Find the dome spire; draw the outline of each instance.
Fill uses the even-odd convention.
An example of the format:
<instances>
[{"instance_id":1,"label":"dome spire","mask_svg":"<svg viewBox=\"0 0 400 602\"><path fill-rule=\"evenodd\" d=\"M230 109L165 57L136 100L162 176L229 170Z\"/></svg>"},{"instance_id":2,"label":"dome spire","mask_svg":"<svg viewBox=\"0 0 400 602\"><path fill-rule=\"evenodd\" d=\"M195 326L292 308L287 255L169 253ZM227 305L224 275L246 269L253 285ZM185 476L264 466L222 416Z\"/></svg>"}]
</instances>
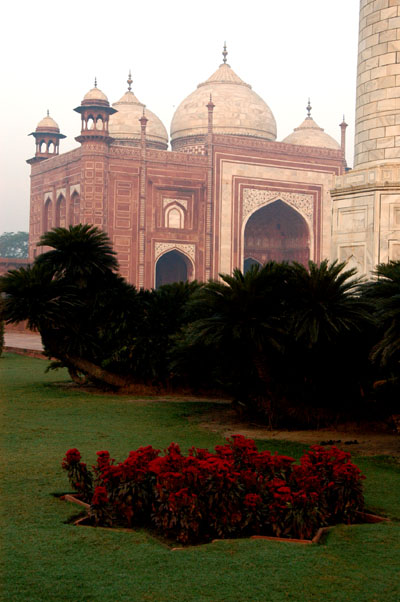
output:
<instances>
[{"instance_id":1,"label":"dome spire","mask_svg":"<svg viewBox=\"0 0 400 602\"><path fill-rule=\"evenodd\" d=\"M222 54L223 56L223 63L226 64L227 62L227 54L228 54L226 45L226 41L225 40Z\"/></svg>"},{"instance_id":2,"label":"dome spire","mask_svg":"<svg viewBox=\"0 0 400 602\"><path fill-rule=\"evenodd\" d=\"M307 110L307 118L311 119L311 113L312 107L310 103L310 97L308 100L308 104L306 108Z\"/></svg>"},{"instance_id":3,"label":"dome spire","mask_svg":"<svg viewBox=\"0 0 400 602\"><path fill-rule=\"evenodd\" d=\"M128 79L127 81L128 85L128 90L130 93L132 89L131 85L132 86L133 81L131 75L131 70L129 70Z\"/></svg>"},{"instance_id":4,"label":"dome spire","mask_svg":"<svg viewBox=\"0 0 400 602\"><path fill-rule=\"evenodd\" d=\"M95 75L94 84L94 88L97 88L97 78Z\"/></svg>"}]
</instances>

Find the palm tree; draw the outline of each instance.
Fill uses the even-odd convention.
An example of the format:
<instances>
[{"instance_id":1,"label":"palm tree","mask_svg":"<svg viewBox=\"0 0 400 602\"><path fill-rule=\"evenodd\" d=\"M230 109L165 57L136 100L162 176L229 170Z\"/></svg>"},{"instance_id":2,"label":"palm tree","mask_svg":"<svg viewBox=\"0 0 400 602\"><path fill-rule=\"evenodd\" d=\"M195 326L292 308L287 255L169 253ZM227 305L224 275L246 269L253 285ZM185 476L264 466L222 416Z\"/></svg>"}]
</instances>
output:
<instances>
[{"instance_id":1,"label":"palm tree","mask_svg":"<svg viewBox=\"0 0 400 602\"><path fill-rule=\"evenodd\" d=\"M400 359L400 261L391 261L385 264L379 264L376 268L375 273L376 279L368 283L364 287L364 296L374 304L375 315L379 330L379 339L372 351L371 355L371 359L382 368L394 371L397 378L399 377Z\"/></svg>"},{"instance_id":2,"label":"palm tree","mask_svg":"<svg viewBox=\"0 0 400 602\"><path fill-rule=\"evenodd\" d=\"M277 263L272 261L262 266L254 265L244 274L237 268L232 275L221 275L221 281L211 281L200 289L193 302L199 311L203 311L203 317L190 324L186 332L186 343L188 347L201 344L207 348L215 350L224 366L231 365L231 372L226 377L237 382L237 376L246 381L246 387L239 385L242 395L247 390L254 389L254 378L262 383L262 392L259 404L272 424L275 403L279 398L279 378L277 374L285 347L286 331L285 318L286 312L286 289L288 285L289 266L285 263ZM245 403L251 403L248 398Z\"/></svg>"},{"instance_id":3,"label":"palm tree","mask_svg":"<svg viewBox=\"0 0 400 602\"><path fill-rule=\"evenodd\" d=\"M356 269L346 269L346 264L324 260L318 265L310 261L307 267L295 262L291 267L290 272L288 330L293 343L290 353L292 355L293 379L298 381L298 386L294 388L294 392L307 403L324 407L331 405L336 408L340 401L347 402L360 388L361 371L365 369L367 362L367 340L372 322L370 305L360 293L361 278L356 278Z\"/></svg>"},{"instance_id":4,"label":"palm tree","mask_svg":"<svg viewBox=\"0 0 400 602\"><path fill-rule=\"evenodd\" d=\"M43 235L38 242L38 246L50 247L53 249L38 256L36 260L37 264L46 266L55 276L67 279L79 286L85 286L89 280L92 284L98 277L118 269L118 263L111 243L106 233L91 224L79 224L65 228L57 227Z\"/></svg>"},{"instance_id":5,"label":"palm tree","mask_svg":"<svg viewBox=\"0 0 400 602\"><path fill-rule=\"evenodd\" d=\"M360 296L360 285L363 279L355 277L356 268L345 270L346 263L335 261L329 264L328 260L324 260L318 265L309 260L308 268L301 264L293 263L290 270L291 308L291 332L295 339L300 342L308 349L329 345L334 346L340 337L347 334L362 331L366 322L370 322L370 306Z\"/></svg>"},{"instance_id":6,"label":"palm tree","mask_svg":"<svg viewBox=\"0 0 400 602\"><path fill-rule=\"evenodd\" d=\"M53 246L53 249L37 257L33 265L10 272L0 279L0 289L5 297L4 315L7 322L12 323L27 320L29 328L39 330L48 357L57 359L57 366L66 365L74 379L79 371L88 374L93 378L118 387L124 386L132 381L129 377L111 373L102 366L108 355L120 341L120 330L128 315L132 314L131 302L136 293L135 289L113 271L118 267L111 244L105 233L90 225L80 225L54 229L40 238L39 245ZM107 328L108 337L104 336Z\"/></svg>"},{"instance_id":7,"label":"palm tree","mask_svg":"<svg viewBox=\"0 0 400 602\"><path fill-rule=\"evenodd\" d=\"M0 278L0 291L4 296L4 315L6 323L16 323L26 320L29 329L42 331L56 328L62 321L67 320L76 306L80 304L79 297L71 286L67 286L49 270L47 266L34 263L35 264L10 271Z\"/></svg>"}]
</instances>

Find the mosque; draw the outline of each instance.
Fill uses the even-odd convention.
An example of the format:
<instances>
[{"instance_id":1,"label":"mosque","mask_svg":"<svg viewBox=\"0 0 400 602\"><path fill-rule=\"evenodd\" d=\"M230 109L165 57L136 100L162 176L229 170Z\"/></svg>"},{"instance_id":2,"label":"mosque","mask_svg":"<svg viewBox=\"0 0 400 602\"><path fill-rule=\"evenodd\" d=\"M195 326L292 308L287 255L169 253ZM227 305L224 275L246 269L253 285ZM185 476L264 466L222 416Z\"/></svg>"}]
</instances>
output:
<instances>
[{"instance_id":1,"label":"mosque","mask_svg":"<svg viewBox=\"0 0 400 602\"><path fill-rule=\"evenodd\" d=\"M276 141L276 121L268 105L228 64L225 46L221 65L179 105L172 119L169 138L165 125L134 95L130 73L126 92L112 105L96 83L75 110L81 117L81 133L76 139L80 147L60 155L60 140L65 137L52 117L47 115L32 133L37 149L31 160L30 260L45 249L36 246L41 234L54 227L82 223L94 224L107 232L117 253L121 274L137 287L152 288L176 280L206 280L273 259L279 261L318 262L325 258L347 260L362 273L370 273L378 262L400 258L400 0L361 0L354 170L346 170L345 143L346 122L342 121L340 144L315 123L309 102L304 121L283 141Z\"/></svg>"}]
</instances>

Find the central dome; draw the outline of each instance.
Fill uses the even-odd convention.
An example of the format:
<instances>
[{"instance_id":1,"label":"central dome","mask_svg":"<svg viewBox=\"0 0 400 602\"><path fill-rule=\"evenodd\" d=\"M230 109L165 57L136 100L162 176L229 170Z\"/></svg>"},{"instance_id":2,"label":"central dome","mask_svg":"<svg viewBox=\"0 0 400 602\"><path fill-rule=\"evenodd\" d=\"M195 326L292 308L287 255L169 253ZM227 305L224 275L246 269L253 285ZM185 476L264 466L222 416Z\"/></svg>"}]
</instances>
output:
<instances>
[{"instance_id":1,"label":"central dome","mask_svg":"<svg viewBox=\"0 0 400 602\"><path fill-rule=\"evenodd\" d=\"M215 106L213 113L213 132L219 134L250 136L272 141L276 140L276 122L271 110L261 97L253 91L250 85L241 80L226 62L224 57L224 62L210 78L198 85L197 89L180 104L173 117L171 124L171 143L173 150L185 150L185 147L193 145L194 141L199 142L198 137L204 137L208 130L208 117L207 104L212 96L212 101Z\"/></svg>"}]
</instances>

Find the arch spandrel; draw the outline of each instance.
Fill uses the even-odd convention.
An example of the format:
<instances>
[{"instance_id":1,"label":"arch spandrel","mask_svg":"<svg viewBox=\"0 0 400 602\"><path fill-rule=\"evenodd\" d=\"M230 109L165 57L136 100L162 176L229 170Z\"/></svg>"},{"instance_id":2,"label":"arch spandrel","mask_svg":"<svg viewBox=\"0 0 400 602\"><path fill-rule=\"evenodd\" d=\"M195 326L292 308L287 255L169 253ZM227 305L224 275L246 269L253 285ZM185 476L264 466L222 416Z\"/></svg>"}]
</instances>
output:
<instances>
[{"instance_id":1,"label":"arch spandrel","mask_svg":"<svg viewBox=\"0 0 400 602\"><path fill-rule=\"evenodd\" d=\"M250 188L244 188L243 192L242 213L242 225L245 224L253 213L264 206L279 200L286 203L300 214L306 221L311 232L313 228L314 216L314 197L312 194L292 193L285 191L272 191Z\"/></svg>"}]
</instances>

